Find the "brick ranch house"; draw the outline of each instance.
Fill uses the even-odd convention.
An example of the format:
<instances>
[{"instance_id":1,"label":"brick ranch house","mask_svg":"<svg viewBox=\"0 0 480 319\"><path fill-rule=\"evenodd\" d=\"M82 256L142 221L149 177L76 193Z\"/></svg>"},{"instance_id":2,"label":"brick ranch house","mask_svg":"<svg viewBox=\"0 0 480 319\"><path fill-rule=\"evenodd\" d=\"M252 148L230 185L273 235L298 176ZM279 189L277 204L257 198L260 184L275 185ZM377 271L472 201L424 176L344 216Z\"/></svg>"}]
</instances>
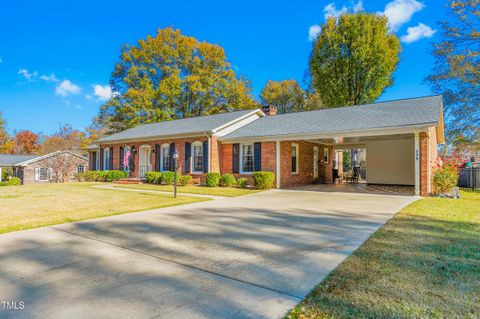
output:
<instances>
[{"instance_id":1,"label":"brick ranch house","mask_svg":"<svg viewBox=\"0 0 480 319\"><path fill-rule=\"evenodd\" d=\"M132 177L142 178L149 171L172 171L172 155L176 149L179 154L178 171L183 174L189 174L202 180L207 172L231 173L238 177L250 178L253 171L270 171L276 173L276 187L281 188L318 182L333 183L334 166L340 162L338 149L366 149L366 182L372 184L413 185L416 194L426 195L432 191L432 166L437 156L437 145L444 143L442 96L430 96L354 106L276 115L276 110L271 107L177 120L142 125L99 139L98 144L89 147L89 167L100 170L117 169L130 171ZM125 146L132 150L133 157L127 167L123 167L123 161Z\"/></svg>"},{"instance_id":2,"label":"brick ranch house","mask_svg":"<svg viewBox=\"0 0 480 319\"><path fill-rule=\"evenodd\" d=\"M9 168L12 170L13 176L18 177L22 182L22 184L27 184L42 183L54 181L71 181L75 180L75 174L86 171L88 167L88 159L71 151L57 151L42 156L38 155L10 155L0 154L0 180L1 182L2 169Z\"/></svg>"}]
</instances>

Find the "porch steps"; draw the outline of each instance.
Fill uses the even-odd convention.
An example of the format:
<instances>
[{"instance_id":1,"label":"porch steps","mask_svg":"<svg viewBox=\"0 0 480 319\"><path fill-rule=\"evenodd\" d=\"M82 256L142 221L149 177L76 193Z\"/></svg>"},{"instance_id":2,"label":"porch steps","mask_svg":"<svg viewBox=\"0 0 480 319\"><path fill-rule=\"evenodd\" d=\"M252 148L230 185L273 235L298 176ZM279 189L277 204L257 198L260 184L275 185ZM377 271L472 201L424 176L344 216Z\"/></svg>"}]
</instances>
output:
<instances>
[{"instance_id":1,"label":"porch steps","mask_svg":"<svg viewBox=\"0 0 480 319\"><path fill-rule=\"evenodd\" d=\"M141 179L137 178L123 178L118 180L113 182L113 183L120 184L141 184L143 183Z\"/></svg>"}]
</instances>

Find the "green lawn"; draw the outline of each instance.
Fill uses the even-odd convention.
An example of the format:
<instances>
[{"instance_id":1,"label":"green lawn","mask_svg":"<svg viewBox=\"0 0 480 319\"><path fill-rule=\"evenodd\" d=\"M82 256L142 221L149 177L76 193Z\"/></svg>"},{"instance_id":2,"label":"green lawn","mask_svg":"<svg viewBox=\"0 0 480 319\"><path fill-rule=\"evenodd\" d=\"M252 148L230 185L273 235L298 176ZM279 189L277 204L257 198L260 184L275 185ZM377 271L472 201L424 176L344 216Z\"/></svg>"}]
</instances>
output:
<instances>
[{"instance_id":1,"label":"green lawn","mask_svg":"<svg viewBox=\"0 0 480 319\"><path fill-rule=\"evenodd\" d=\"M177 192L182 193L197 194L208 195L223 196L232 197L255 193L261 191L254 189L245 189L234 187L212 187L189 185L191 186L178 186ZM173 186L168 185L146 184L131 184L127 185L115 184L115 187L124 188L131 188L138 189L153 190L173 192Z\"/></svg>"},{"instance_id":2,"label":"green lawn","mask_svg":"<svg viewBox=\"0 0 480 319\"><path fill-rule=\"evenodd\" d=\"M93 183L68 183L66 184L43 184L16 186L8 186L0 187L0 233L4 233L24 229L76 221L142 210L183 204L207 200L202 198L181 196L176 199L169 195L134 192L121 192L121 191L92 188Z\"/></svg>"},{"instance_id":3,"label":"green lawn","mask_svg":"<svg viewBox=\"0 0 480 319\"><path fill-rule=\"evenodd\" d=\"M478 318L480 314L480 193L462 192L462 199L458 200L431 198L426 198L413 203L405 208L376 233L340 265L299 304L285 317L290 318Z\"/></svg>"}]
</instances>

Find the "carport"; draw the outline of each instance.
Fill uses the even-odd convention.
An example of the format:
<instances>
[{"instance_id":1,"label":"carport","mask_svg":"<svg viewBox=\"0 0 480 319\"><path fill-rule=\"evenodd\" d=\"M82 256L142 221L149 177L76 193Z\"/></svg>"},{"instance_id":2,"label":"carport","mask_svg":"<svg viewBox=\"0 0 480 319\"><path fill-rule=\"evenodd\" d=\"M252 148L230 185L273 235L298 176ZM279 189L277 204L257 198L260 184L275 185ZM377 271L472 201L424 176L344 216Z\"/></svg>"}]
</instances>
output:
<instances>
[{"instance_id":1,"label":"carport","mask_svg":"<svg viewBox=\"0 0 480 319\"><path fill-rule=\"evenodd\" d=\"M437 145L444 143L442 96L431 96L418 98L391 101L355 106L276 115L270 111L265 113L270 115L258 119L220 138L222 144L257 145L260 154L249 154L261 161L261 170L275 171L277 188L288 188L315 183L334 183L333 170L336 163L335 150L362 148L366 150L366 183L370 185L390 185L413 186L415 195L427 196L431 191L432 171L437 155ZM223 154L231 154L231 145L223 145ZM229 169L224 169L221 173L227 173ZM224 161L229 164L231 157Z\"/></svg>"}]
</instances>

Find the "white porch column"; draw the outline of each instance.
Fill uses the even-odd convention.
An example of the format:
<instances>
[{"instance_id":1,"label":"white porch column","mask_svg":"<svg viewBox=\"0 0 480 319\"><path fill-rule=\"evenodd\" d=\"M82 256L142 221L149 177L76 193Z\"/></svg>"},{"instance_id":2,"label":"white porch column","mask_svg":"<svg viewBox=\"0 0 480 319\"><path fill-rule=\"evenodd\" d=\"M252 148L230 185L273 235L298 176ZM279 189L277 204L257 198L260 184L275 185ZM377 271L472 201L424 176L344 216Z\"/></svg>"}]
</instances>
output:
<instances>
[{"instance_id":1,"label":"white porch column","mask_svg":"<svg viewBox=\"0 0 480 319\"><path fill-rule=\"evenodd\" d=\"M414 134L414 154L415 160L414 164L415 172L415 195L418 196L420 195L420 148L419 133L417 132L415 133Z\"/></svg>"},{"instance_id":2,"label":"white porch column","mask_svg":"<svg viewBox=\"0 0 480 319\"><path fill-rule=\"evenodd\" d=\"M2 167L0 167L0 183L2 180Z\"/></svg>"},{"instance_id":3,"label":"white porch column","mask_svg":"<svg viewBox=\"0 0 480 319\"><path fill-rule=\"evenodd\" d=\"M280 141L277 141L276 144L276 188L280 188L281 182L280 183L281 173L281 167L280 160L281 156L280 151Z\"/></svg>"}]
</instances>

